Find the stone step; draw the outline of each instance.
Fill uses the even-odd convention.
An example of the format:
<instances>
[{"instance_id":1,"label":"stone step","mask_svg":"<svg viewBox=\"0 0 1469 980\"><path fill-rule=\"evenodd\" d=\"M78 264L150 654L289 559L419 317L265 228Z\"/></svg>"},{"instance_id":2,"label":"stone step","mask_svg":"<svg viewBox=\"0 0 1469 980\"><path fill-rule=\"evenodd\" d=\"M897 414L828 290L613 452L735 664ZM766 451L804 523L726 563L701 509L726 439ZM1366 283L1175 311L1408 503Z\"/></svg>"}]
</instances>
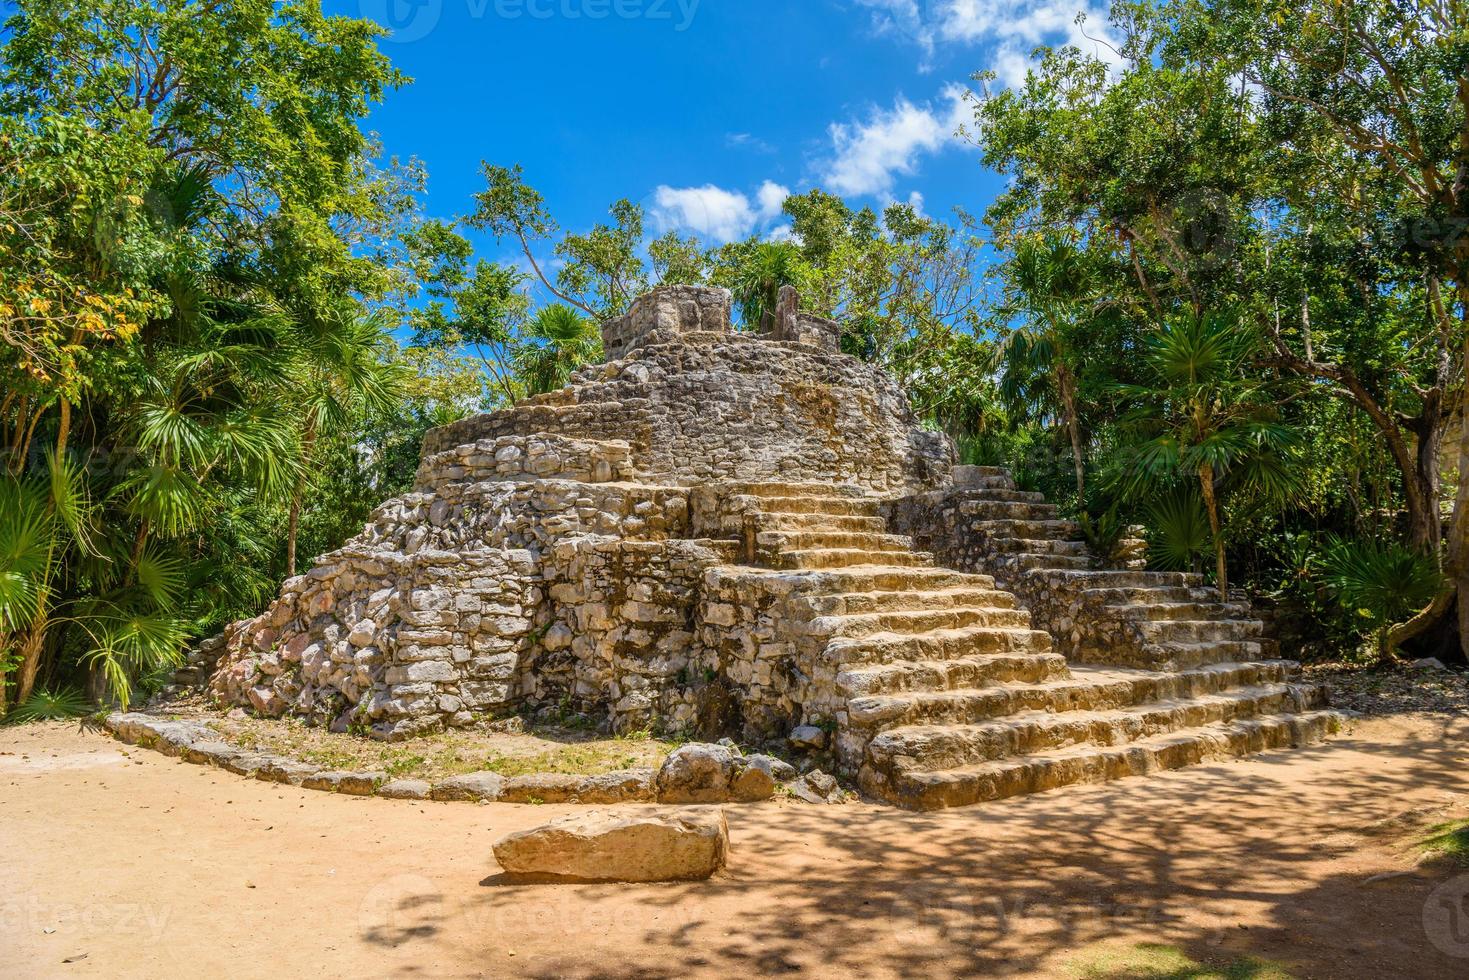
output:
<instances>
[{"instance_id":1,"label":"stone step","mask_svg":"<svg viewBox=\"0 0 1469 980\"><path fill-rule=\"evenodd\" d=\"M1090 588L1130 588L1159 586L1168 587L1200 587L1203 583L1203 576L1193 573L1171 572L1132 569L1059 569L1044 577L1057 584L1080 590ZM1043 572L1031 572L1038 575Z\"/></svg>"},{"instance_id":2,"label":"stone step","mask_svg":"<svg viewBox=\"0 0 1469 980\"><path fill-rule=\"evenodd\" d=\"M852 668L839 672L836 678L838 694L852 698L921 690L941 690L983 686L1006 682L1038 683L1070 676L1066 658L1057 653L1004 653L939 661L899 662Z\"/></svg>"},{"instance_id":3,"label":"stone step","mask_svg":"<svg viewBox=\"0 0 1469 980\"><path fill-rule=\"evenodd\" d=\"M1296 714L1270 715L1213 724L1146 738L1116 746L1080 745L956 769L885 773L872 766L863 766L859 779L864 791L899 805L922 810L961 806L1081 783L1093 783L1181 767L1216 758L1235 757L1272 748L1313 744L1340 730L1344 718L1337 712L1323 710Z\"/></svg>"},{"instance_id":4,"label":"stone step","mask_svg":"<svg viewBox=\"0 0 1469 980\"><path fill-rule=\"evenodd\" d=\"M1146 643L1199 643L1220 640L1246 640L1259 636L1265 627L1262 621L1251 619L1206 620L1152 620L1140 619L1129 622L1128 627Z\"/></svg>"},{"instance_id":5,"label":"stone step","mask_svg":"<svg viewBox=\"0 0 1469 980\"><path fill-rule=\"evenodd\" d=\"M978 499L962 501L959 506L959 511L962 515L983 520L1046 520L1055 519L1060 507L1054 504L1022 501Z\"/></svg>"},{"instance_id":6,"label":"stone step","mask_svg":"<svg viewBox=\"0 0 1469 980\"><path fill-rule=\"evenodd\" d=\"M753 509L763 514L826 514L844 516L880 516L881 501L869 498L826 496L797 496L763 497L748 496L744 498L731 498L735 502L749 502Z\"/></svg>"},{"instance_id":7,"label":"stone step","mask_svg":"<svg viewBox=\"0 0 1469 980\"><path fill-rule=\"evenodd\" d=\"M1118 619L1155 621L1159 622L1183 620L1242 620L1250 618L1251 608L1248 603L1226 603L1201 601L1166 601L1162 602L1137 602L1107 606L1107 611Z\"/></svg>"},{"instance_id":8,"label":"stone step","mask_svg":"<svg viewBox=\"0 0 1469 980\"><path fill-rule=\"evenodd\" d=\"M965 481L960 487L965 490L982 490L991 489L1014 490L1016 485L1013 479L1007 472L1003 474L975 475Z\"/></svg>"},{"instance_id":9,"label":"stone step","mask_svg":"<svg viewBox=\"0 0 1469 980\"><path fill-rule=\"evenodd\" d=\"M1148 651L1154 656L1155 669L1189 670L1196 667L1222 663L1260 659L1266 652L1258 640L1219 640L1208 642L1172 642L1149 645Z\"/></svg>"},{"instance_id":10,"label":"stone step","mask_svg":"<svg viewBox=\"0 0 1469 980\"><path fill-rule=\"evenodd\" d=\"M836 531L884 533L888 523L880 516L841 515L818 513L771 513L759 515L760 530L777 531Z\"/></svg>"},{"instance_id":11,"label":"stone step","mask_svg":"<svg viewBox=\"0 0 1469 980\"><path fill-rule=\"evenodd\" d=\"M865 549L814 549L783 552L773 557L772 566L785 569L826 569L859 566L894 567L931 567L934 556L925 552L901 551L873 551Z\"/></svg>"},{"instance_id":12,"label":"stone step","mask_svg":"<svg viewBox=\"0 0 1469 980\"><path fill-rule=\"evenodd\" d=\"M963 487L957 489L956 494L963 502L961 506L973 501L1018 502L1041 505L1047 503L1045 495L1039 492L993 487L977 488Z\"/></svg>"},{"instance_id":13,"label":"stone step","mask_svg":"<svg viewBox=\"0 0 1469 980\"><path fill-rule=\"evenodd\" d=\"M823 483L792 483L766 481L762 482L736 482L719 484L718 488L727 496L747 496L763 498L790 498L794 497L821 498L838 497L860 499L873 499L873 494L867 489L854 485Z\"/></svg>"},{"instance_id":14,"label":"stone step","mask_svg":"<svg viewBox=\"0 0 1469 980\"><path fill-rule=\"evenodd\" d=\"M930 725L966 725L1029 711L1060 712L1114 710L1170 698L1194 697L1264 680L1280 681L1285 671L1277 665L1237 664L1177 673L1122 669L1073 668L1071 677L1038 684L1004 684L986 688L910 692L852 700L848 705L849 727L873 731L901 726Z\"/></svg>"},{"instance_id":15,"label":"stone step","mask_svg":"<svg viewBox=\"0 0 1469 980\"><path fill-rule=\"evenodd\" d=\"M1116 587L1093 588L1080 590L1080 597L1107 605L1128 605L1138 603L1169 602L1206 602L1217 601L1218 591L1205 587L1169 586L1123 586Z\"/></svg>"},{"instance_id":16,"label":"stone step","mask_svg":"<svg viewBox=\"0 0 1469 980\"><path fill-rule=\"evenodd\" d=\"M1081 540L1080 526L1075 521L1060 519L992 519L973 522L974 529L987 535L992 539L1005 538L1051 540Z\"/></svg>"},{"instance_id":17,"label":"stone step","mask_svg":"<svg viewBox=\"0 0 1469 980\"><path fill-rule=\"evenodd\" d=\"M880 592L929 591L952 589L994 590L995 582L992 576L930 566L908 567L894 567L889 565L826 569L784 570L757 569L746 566L720 566L705 573L719 578L759 579L762 587L810 598L822 596Z\"/></svg>"},{"instance_id":18,"label":"stone step","mask_svg":"<svg viewBox=\"0 0 1469 980\"><path fill-rule=\"evenodd\" d=\"M1050 555L1091 558L1087 542L1067 539L1046 539L1020 538L1004 536L990 539L988 545L993 552L1001 554L1012 554L1019 553L1035 555Z\"/></svg>"},{"instance_id":19,"label":"stone step","mask_svg":"<svg viewBox=\"0 0 1469 980\"><path fill-rule=\"evenodd\" d=\"M1029 629L1031 616L1027 610L1013 608L956 607L958 608L881 612L817 617L800 628L809 635L833 637L861 637L874 634L897 633L924 633L942 629L959 629L971 626Z\"/></svg>"},{"instance_id":20,"label":"stone step","mask_svg":"<svg viewBox=\"0 0 1469 980\"><path fill-rule=\"evenodd\" d=\"M1008 566L1011 574L1056 571L1087 571L1095 567L1091 556L1021 552L1012 552L999 555L993 560Z\"/></svg>"},{"instance_id":21,"label":"stone step","mask_svg":"<svg viewBox=\"0 0 1469 980\"><path fill-rule=\"evenodd\" d=\"M839 637L828 643L824 651L824 659L846 667L886 665L907 662L956 660L974 656L1015 653L1051 653L1051 634L1038 630L971 626L957 629L944 629L921 633L873 634L859 638Z\"/></svg>"},{"instance_id":22,"label":"stone step","mask_svg":"<svg viewBox=\"0 0 1469 980\"><path fill-rule=\"evenodd\" d=\"M921 771L959 768L1017 755L1026 755L1074 744L1116 745L1181 729L1258 715L1297 713L1318 708L1323 700L1318 688L1269 681L1186 697L1160 699L1121 707L1060 712L1026 711L978 723L904 726L880 732L867 745L867 761L881 769Z\"/></svg>"},{"instance_id":23,"label":"stone step","mask_svg":"<svg viewBox=\"0 0 1469 980\"><path fill-rule=\"evenodd\" d=\"M947 609L966 606L977 606L989 608L1015 608L1017 603L1013 593L992 589L969 587L958 587L928 591L906 590L801 596L797 602L814 616L823 616L932 609Z\"/></svg>"},{"instance_id":24,"label":"stone step","mask_svg":"<svg viewBox=\"0 0 1469 980\"><path fill-rule=\"evenodd\" d=\"M756 543L761 550L773 552L804 551L820 549L857 549L876 552L911 551L914 545L913 540L905 536L880 533L831 530L809 530L805 531L762 531L757 536Z\"/></svg>"}]
</instances>

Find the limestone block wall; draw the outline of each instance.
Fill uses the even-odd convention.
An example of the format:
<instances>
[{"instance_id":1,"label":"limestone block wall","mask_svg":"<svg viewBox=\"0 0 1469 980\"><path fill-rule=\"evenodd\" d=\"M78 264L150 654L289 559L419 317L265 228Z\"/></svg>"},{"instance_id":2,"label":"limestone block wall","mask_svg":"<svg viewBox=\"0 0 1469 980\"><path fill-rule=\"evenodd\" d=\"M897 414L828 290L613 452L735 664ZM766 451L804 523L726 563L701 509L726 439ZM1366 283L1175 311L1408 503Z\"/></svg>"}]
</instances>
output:
<instances>
[{"instance_id":1,"label":"limestone block wall","mask_svg":"<svg viewBox=\"0 0 1469 980\"><path fill-rule=\"evenodd\" d=\"M642 480L686 486L725 481L829 482L856 485L878 493L905 494L942 485L953 465L953 447L944 434L922 430L897 384L882 371L851 357L800 344L775 343L752 335L697 335L682 343L644 347L632 358L586 369L567 389L521 403L514 408L473 418L430 432L424 450L431 455L482 440L553 433L569 438L596 441L622 440L630 444L632 463Z\"/></svg>"},{"instance_id":2,"label":"limestone block wall","mask_svg":"<svg viewBox=\"0 0 1469 980\"><path fill-rule=\"evenodd\" d=\"M322 723L362 726L390 739L461 724L511 710L529 698L537 702L610 702L620 725L636 727L656 717L687 717L689 697L669 689L673 680L692 677L671 653L692 634L694 587L705 568L726 559L734 544L690 542L688 489L638 484L576 482L560 476L613 467L624 447L534 436L432 457L419 472L420 489L380 506L362 534L286 585L262 616L232 626L210 690L226 702L247 704L264 715L297 714ZM465 481L513 461L553 475L528 481L519 470L504 479Z\"/></svg>"},{"instance_id":3,"label":"limestone block wall","mask_svg":"<svg viewBox=\"0 0 1469 980\"><path fill-rule=\"evenodd\" d=\"M731 295L728 290L708 287L671 286L657 288L635 300L626 315L607 321L602 328L604 354L610 360L622 359L643 346L679 340L683 335L693 333L728 333L731 329Z\"/></svg>"},{"instance_id":4,"label":"limestone block wall","mask_svg":"<svg viewBox=\"0 0 1469 980\"><path fill-rule=\"evenodd\" d=\"M685 541L648 542L602 537L565 539L548 557L550 623L542 627L538 654L532 659L525 694L535 702L546 703L563 696L579 709L607 712L617 732L646 728L690 729L706 721L709 688L717 680L713 662L698 639L698 613L705 570L731 559L732 543Z\"/></svg>"}]
</instances>

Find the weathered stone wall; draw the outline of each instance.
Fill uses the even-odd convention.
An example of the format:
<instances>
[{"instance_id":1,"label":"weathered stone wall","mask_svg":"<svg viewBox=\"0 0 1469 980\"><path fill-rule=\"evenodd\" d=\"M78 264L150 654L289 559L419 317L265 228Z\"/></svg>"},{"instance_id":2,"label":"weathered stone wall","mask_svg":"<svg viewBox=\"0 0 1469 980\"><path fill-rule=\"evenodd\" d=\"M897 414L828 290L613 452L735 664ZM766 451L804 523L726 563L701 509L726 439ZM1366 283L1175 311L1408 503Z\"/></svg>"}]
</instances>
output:
<instances>
[{"instance_id":1,"label":"weathered stone wall","mask_svg":"<svg viewBox=\"0 0 1469 980\"><path fill-rule=\"evenodd\" d=\"M508 710L524 701L593 703L609 699L627 726L687 715L683 693L668 693L670 651L688 636L693 614L692 584L734 546L688 542L690 492L684 488L568 481L564 475L625 476L626 445L535 437L503 439L429 457L419 472L419 490L380 506L363 534L284 585L281 595L261 617L235 626L211 689L227 702L248 703L263 714L295 713L323 722L369 726L387 738L462 724ZM643 688L655 694L629 698Z\"/></svg>"},{"instance_id":2,"label":"weathered stone wall","mask_svg":"<svg viewBox=\"0 0 1469 980\"><path fill-rule=\"evenodd\" d=\"M469 419L430 432L425 450L432 455L466 443L512 435L528 436L545 432L594 441L625 440L631 445L633 463L641 479L686 486L711 482L770 480L851 484L879 493L901 493L943 485L953 464L953 448L945 436L920 429L901 390L885 373L856 359L801 344L775 343L752 335L697 335L686 337L687 343L645 346L633 358L586 369L568 389L529 400L511 409Z\"/></svg>"}]
</instances>

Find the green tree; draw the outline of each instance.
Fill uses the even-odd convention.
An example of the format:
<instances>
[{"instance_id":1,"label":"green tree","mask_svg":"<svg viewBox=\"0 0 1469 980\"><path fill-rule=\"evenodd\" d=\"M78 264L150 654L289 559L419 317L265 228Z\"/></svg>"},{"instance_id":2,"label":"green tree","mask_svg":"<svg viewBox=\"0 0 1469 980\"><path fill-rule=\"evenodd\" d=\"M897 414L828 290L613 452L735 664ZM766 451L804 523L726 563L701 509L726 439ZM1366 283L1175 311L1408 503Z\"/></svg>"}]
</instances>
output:
<instances>
[{"instance_id":1,"label":"green tree","mask_svg":"<svg viewBox=\"0 0 1469 980\"><path fill-rule=\"evenodd\" d=\"M303 498L309 487L317 441L324 436L353 431L372 414L390 410L401 399L407 374L391 357L391 347L381 315L363 315L354 303L341 302L317 315L302 318L295 340L292 386L296 391L299 414L300 466L291 492L286 547L286 574L293 577L297 572L296 549Z\"/></svg>"},{"instance_id":2,"label":"green tree","mask_svg":"<svg viewBox=\"0 0 1469 980\"><path fill-rule=\"evenodd\" d=\"M544 394L564 387L576 369L597 360L601 355L601 339L599 326L564 304L553 304L540 309L531 320L515 350L514 360L518 376L528 395Z\"/></svg>"},{"instance_id":3,"label":"green tree","mask_svg":"<svg viewBox=\"0 0 1469 980\"><path fill-rule=\"evenodd\" d=\"M1078 402L1078 377L1083 349L1100 311L1100 283L1083 249L1058 235L1021 238L1005 269L1007 297L1002 314L1021 319L1006 338L1000 352L1002 370L1000 392L1014 412L1044 412L1056 406L1070 441L1079 502L1086 497L1086 452Z\"/></svg>"},{"instance_id":4,"label":"green tree","mask_svg":"<svg viewBox=\"0 0 1469 980\"><path fill-rule=\"evenodd\" d=\"M51 557L43 577L47 615L29 623L5 622L3 674L20 655L22 680L87 669L124 700L133 681L176 652L188 631L258 595L276 532L265 516L284 505L302 468L302 411L340 379L342 345L320 344L322 320L382 298L396 283L380 237L403 218L416 177L413 168L376 167L360 124L370 105L403 80L374 46L381 29L365 20L326 16L314 0L237 2L28 0L8 22L0 68L0 407L9 476L20 486L49 485L45 507L10 508L36 525ZM365 344L386 353L385 324ZM3 535L19 542L30 533L12 525ZM56 473L70 473L68 494L59 492Z\"/></svg>"},{"instance_id":5,"label":"green tree","mask_svg":"<svg viewBox=\"0 0 1469 980\"><path fill-rule=\"evenodd\" d=\"M1224 518L1220 496L1227 491L1247 490L1283 502L1297 492L1298 468L1294 455L1299 435L1278 420L1277 400L1269 382L1248 371L1258 346L1250 330L1235 316L1217 313L1204 316L1183 315L1168 322L1151 341L1145 355L1145 380L1139 384L1114 386L1119 400L1132 405L1122 423L1131 441L1120 463L1120 483L1133 495L1148 493L1179 479L1196 482L1209 524L1216 565L1216 582L1222 602L1229 599Z\"/></svg>"}]
</instances>

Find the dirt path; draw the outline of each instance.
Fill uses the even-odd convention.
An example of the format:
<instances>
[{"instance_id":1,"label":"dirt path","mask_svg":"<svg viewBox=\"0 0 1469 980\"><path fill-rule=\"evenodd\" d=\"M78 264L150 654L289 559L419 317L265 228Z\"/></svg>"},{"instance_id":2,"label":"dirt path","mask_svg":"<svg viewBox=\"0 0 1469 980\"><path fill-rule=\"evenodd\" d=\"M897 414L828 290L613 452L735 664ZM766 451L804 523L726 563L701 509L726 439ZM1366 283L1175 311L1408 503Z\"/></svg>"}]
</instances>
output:
<instances>
[{"instance_id":1,"label":"dirt path","mask_svg":"<svg viewBox=\"0 0 1469 980\"><path fill-rule=\"evenodd\" d=\"M1177 977L1191 964L1233 965L1245 976L1354 977L1463 977L1469 974L1469 918L1455 947L1440 885L1469 885L1451 872L1416 869L1403 834L1435 817L1427 812L1370 833L1369 824L1409 811L1469 800L1469 719L1417 716L1359 722L1354 733L1326 746L955 811L919 815L863 804L823 808L777 803L729 808L734 857L730 876L707 883L648 886L507 884L497 879L490 844L501 835L567 811L566 807L448 805L348 798L249 781L55 724L0 730L0 973L8 977L315 976L333 977L620 976L670 977L805 972L812 975L1148 976L1139 963L1171 964Z\"/></svg>"}]
</instances>

